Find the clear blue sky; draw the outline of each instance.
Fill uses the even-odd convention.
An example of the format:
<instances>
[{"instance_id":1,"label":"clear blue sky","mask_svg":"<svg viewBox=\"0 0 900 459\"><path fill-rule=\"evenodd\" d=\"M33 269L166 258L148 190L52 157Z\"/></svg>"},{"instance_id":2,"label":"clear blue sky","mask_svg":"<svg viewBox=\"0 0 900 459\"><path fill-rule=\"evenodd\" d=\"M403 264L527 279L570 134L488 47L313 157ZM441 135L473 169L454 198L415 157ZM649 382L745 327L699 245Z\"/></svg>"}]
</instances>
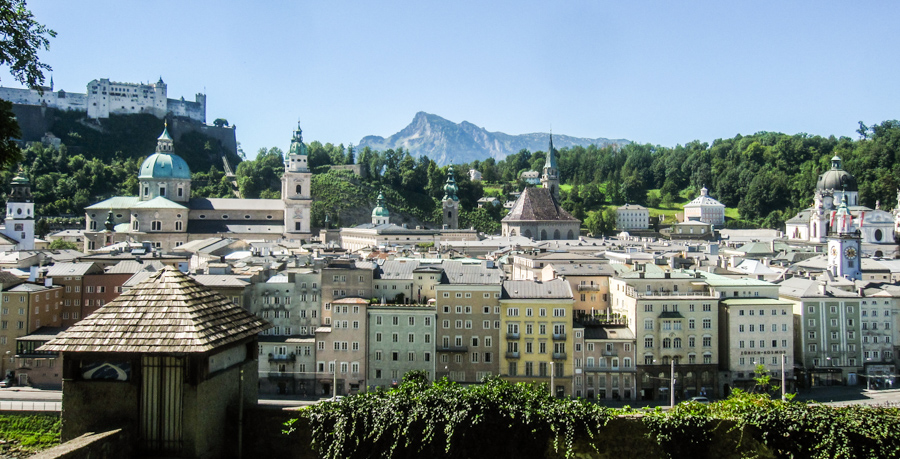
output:
<instances>
[{"instance_id":1,"label":"clear blue sky","mask_svg":"<svg viewBox=\"0 0 900 459\"><path fill-rule=\"evenodd\" d=\"M610 137L669 146L764 131L856 137L857 120L870 124L900 117L900 61L896 54L900 2L793 1L709 2L571 1L359 1L156 1L148 2L31 0L28 5L38 20L59 32L41 59L53 67L54 88L83 93L89 80L103 78L125 82L166 80L169 97L192 99L197 91L208 94L207 119L225 118L237 126L237 137L250 159L261 146L287 148L296 121L301 120L305 140L350 144L369 134L389 136L407 125L418 110L433 113L455 122L468 121L489 130L515 134L549 131L584 137ZM4 71L0 84L16 86Z\"/></svg>"}]
</instances>

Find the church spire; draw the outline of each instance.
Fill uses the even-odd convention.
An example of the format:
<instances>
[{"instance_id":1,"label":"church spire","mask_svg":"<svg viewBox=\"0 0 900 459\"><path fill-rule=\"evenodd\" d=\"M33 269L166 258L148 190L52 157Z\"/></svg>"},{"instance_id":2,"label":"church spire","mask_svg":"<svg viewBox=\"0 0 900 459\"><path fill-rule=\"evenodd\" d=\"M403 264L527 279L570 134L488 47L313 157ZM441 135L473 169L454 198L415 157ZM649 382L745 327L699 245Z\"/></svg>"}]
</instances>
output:
<instances>
[{"instance_id":1,"label":"church spire","mask_svg":"<svg viewBox=\"0 0 900 459\"><path fill-rule=\"evenodd\" d=\"M550 191L551 197L557 201L559 200L559 181L558 170L552 140L552 132L551 130L549 146L541 180L542 186Z\"/></svg>"}]
</instances>

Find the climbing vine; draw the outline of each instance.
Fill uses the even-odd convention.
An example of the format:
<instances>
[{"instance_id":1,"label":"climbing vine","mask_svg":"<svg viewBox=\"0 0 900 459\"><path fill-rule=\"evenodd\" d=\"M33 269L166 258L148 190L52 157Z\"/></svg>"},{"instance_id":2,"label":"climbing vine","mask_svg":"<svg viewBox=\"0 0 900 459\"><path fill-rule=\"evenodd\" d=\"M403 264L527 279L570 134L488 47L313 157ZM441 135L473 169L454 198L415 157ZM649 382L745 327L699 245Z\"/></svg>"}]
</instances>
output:
<instances>
[{"instance_id":1,"label":"climbing vine","mask_svg":"<svg viewBox=\"0 0 900 459\"><path fill-rule=\"evenodd\" d=\"M316 455L326 458L389 457L393 458L548 457L600 457L602 448L608 456L611 438L629 448L640 448L643 457L668 457L672 458L775 457L826 459L900 457L900 408L859 406L837 407L774 399L767 394L750 394L735 389L729 399L707 405L687 401L671 409L610 409L582 400L555 399L549 395L545 385L513 384L498 378L488 378L482 384L465 387L445 379L429 384L424 372L410 372L398 388L388 391L376 391L345 398L338 402L323 402L300 411L300 417L288 422L287 434L302 425L308 429ZM615 417L627 417L610 423Z\"/></svg>"},{"instance_id":2,"label":"climbing vine","mask_svg":"<svg viewBox=\"0 0 900 459\"><path fill-rule=\"evenodd\" d=\"M377 391L346 398L336 403L321 403L301 411L301 416L309 423L314 447L322 458L358 458L378 456L396 458L430 457L441 458L492 457L542 457L548 448L567 457L571 456L576 437L592 437L609 420L611 411L597 405L552 398L544 385L512 384L497 378L486 379L484 384L465 387L446 379L430 384L423 372L409 372L398 389L390 391Z\"/></svg>"}]
</instances>

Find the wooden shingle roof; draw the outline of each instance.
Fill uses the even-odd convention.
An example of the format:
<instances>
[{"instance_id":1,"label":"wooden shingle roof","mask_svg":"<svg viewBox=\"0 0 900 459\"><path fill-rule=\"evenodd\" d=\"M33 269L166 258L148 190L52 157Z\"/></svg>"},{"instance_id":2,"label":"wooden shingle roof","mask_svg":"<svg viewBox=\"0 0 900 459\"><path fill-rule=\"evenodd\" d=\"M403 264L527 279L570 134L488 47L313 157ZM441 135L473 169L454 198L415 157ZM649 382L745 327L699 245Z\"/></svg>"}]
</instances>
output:
<instances>
[{"instance_id":1,"label":"wooden shingle roof","mask_svg":"<svg viewBox=\"0 0 900 459\"><path fill-rule=\"evenodd\" d=\"M41 351L70 352L152 353L204 353L253 336L271 327L269 323L242 309L223 296L202 285L174 268L168 267L151 275L145 280L122 294L41 347Z\"/></svg>"}]
</instances>

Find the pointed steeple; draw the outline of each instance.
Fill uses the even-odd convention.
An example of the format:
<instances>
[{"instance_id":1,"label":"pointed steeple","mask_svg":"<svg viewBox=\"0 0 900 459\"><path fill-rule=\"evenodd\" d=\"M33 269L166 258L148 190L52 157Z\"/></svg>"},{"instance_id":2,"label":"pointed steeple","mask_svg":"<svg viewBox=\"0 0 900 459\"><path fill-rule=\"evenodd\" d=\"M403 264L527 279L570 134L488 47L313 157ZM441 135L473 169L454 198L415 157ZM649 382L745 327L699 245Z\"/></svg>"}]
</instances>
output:
<instances>
[{"instance_id":1,"label":"pointed steeple","mask_svg":"<svg viewBox=\"0 0 900 459\"><path fill-rule=\"evenodd\" d=\"M308 148L303 142L302 134L302 130L300 126L300 122L298 119L297 127L294 131L289 152L290 155L308 155Z\"/></svg>"},{"instance_id":2,"label":"pointed steeple","mask_svg":"<svg viewBox=\"0 0 900 459\"><path fill-rule=\"evenodd\" d=\"M544 169L550 168L557 169L557 163L555 154L555 150L553 146L552 135L552 130L550 133L548 152L545 162Z\"/></svg>"},{"instance_id":3,"label":"pointed steeple","mask_svg":"<svg viewBox=\"0 0 900 459\"><path fill-rule=\"evenodd\" d=\"M559 178L557 164L552 141L552 132L551 130L549 146L546 159L541 178L541 183L543 187L549 190L552 198L557 201L559 200Z\"/></svg>"}]
</instances>

